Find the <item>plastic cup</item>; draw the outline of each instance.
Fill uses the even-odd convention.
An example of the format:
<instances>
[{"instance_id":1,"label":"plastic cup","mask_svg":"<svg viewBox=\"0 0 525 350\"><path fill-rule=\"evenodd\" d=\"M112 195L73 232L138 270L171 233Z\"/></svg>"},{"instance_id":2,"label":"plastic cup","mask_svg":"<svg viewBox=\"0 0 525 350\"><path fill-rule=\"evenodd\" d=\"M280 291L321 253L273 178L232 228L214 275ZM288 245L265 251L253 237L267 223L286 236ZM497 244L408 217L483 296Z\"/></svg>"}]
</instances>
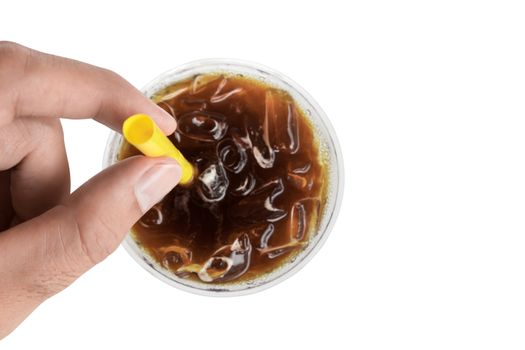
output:
<instances>
[{"instance_id":1,"label":"plastic cup","mask_svg":"<svg viewBox=\"0 0 525 350\"><path fill-rule=\"evenodd\" d=\"M161 266L138 245L131 234L127 235L122 244L129 254L145 269L155 277L177 288L201 295L218 296L232 296L249 294L266 289L279 283L291 276L308 263L319 250L328 237L337 217L343 195L343 184L344 174L342 157L340 148L335 131L331 125L327 116L311 96L296 83L282 74L259 64L249 62L227 59L211 59L191 62L166 72L151 81L142 91L147 97L151 97L164 88L175 83L192 77L199 74L218 73L241 75L262 81L267 84L288 92L302 109L310 120L314 128L314 133L319 142L319 150L328 161L327 177L328 181L328 189L323 211L320 215L319 225L315 228L310 240L306 247L291 259L287 261L270 273L248 281L212 284L181 278ZM122 135L112 131L109 137L104 155L103 166L107 167L117 162L119 153L123 140Z\"/></svg>"}]
</instances>

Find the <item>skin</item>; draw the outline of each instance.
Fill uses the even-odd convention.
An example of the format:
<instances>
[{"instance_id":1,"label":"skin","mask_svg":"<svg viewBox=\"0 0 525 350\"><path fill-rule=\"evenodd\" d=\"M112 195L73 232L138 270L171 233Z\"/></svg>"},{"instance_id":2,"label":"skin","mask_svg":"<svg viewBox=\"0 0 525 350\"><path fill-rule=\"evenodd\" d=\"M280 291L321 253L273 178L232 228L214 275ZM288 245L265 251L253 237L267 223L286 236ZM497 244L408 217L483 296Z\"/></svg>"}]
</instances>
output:
<instances>
[{"instance_id":1,"label":"skin","mask_svg":"<svg viewBox=\"0 0 525 350\"><path fill-rule=\"evenodd\" d=\"M120 130L124 118L136 113L148 113L167 135L177 128L174 119L156 106L131 85L113 72L76 61L38 52L14 43L0 41L0 339L6 336L42 302L65 288L81 275L114 251L130 228L144 212L176 185L180 176L180 167L172 160L164 158L131 157L101 172L71 194L68 164L59 117L77 119L92 118L115 130Z\"/></svg>"}]
</instances>

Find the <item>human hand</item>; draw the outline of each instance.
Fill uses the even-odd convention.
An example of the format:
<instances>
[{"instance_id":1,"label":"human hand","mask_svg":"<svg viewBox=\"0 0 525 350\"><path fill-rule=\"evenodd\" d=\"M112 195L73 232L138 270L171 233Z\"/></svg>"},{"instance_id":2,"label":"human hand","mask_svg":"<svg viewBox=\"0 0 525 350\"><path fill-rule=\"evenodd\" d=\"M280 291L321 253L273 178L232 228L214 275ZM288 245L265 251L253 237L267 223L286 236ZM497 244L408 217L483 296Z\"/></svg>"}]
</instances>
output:
<instances>
[{"instance_id":1,"label":"human hand","mask_svg":"<svg viewBox=\"0 0 525 350\"><path fill-rule=\"evenodd\" d=\"M152 206L173 188L179 180L182 171L176 162L168 158L153 159L140 156L129 158L103 171L71 194L69 172L59 117L72 118L92 118L116 130L120 130L123 120L134 113L146 113L152 116L166 134L171 134L177 125L172 117L156 106L122 78L113 72L75 61L45 54L9 42L0 42L0 339L6 336L43 301L65 288L83 273L113 252L131 226Z\"/></svg>"}]
</instances>

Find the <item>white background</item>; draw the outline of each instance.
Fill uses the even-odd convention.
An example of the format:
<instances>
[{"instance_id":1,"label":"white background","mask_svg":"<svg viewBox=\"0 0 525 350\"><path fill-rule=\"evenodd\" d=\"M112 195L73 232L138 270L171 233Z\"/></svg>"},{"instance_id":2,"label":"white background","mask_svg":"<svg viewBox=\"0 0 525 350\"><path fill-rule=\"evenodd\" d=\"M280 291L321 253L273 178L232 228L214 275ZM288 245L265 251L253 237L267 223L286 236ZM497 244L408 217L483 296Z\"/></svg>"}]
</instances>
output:
<instances>
[{"instance_id":1,"label":"white background","mask_svg":"<svg viewBox=\"0 0 525 350\"><path fill-rule=\"evenodd\" d=\"M0 3L0 39L12 40L43 51L78 59L117 71L139 88L163 71L197 58L232 57L259 62L284 72L312 94L330 117L341 141L346 169L346 188L341 214L332 234L319 254L299 273L278 286L253 296L221 299L191 295L161 283L139 267L122 248L71 286L39 307L14 333L0 343L0 349L109 349L113 348L208 349L524 349L525 339L525 12L519 1L366 1L346 2L236 1L124 2L14 1ZM108 130L92 121L64 121L74 188L99 171Z\"/></svg>"}]
</instances>

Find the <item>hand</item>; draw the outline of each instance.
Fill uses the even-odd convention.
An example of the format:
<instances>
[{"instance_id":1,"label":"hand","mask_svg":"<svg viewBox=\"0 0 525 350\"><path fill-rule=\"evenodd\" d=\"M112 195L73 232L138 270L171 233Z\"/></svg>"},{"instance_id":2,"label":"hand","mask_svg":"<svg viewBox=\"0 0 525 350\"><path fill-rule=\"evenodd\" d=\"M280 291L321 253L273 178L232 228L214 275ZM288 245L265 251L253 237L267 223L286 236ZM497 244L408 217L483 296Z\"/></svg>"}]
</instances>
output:
<instances>
[{"instance_id":1,"label":"hand","mask_svg":"<svg viewBox=\"0 0 525 350\"><path fill-rule=\"evenodd\" d=\"M175 161L167 158L152 159L140 156L127 159L103 171L71 194L69 172L59 117L74 118L92 118L116 130L120 130L123 120L134 113L146 113L152 116L166 134L172 133L176 126L174 119L155 105L122 78L113 72L75 61L45 54L9 42L0 42L0 339L8 334L33 310L46 299L64 289L83 273L114 251L132 225L151 207L176 185L181 175L181 169Z\"/></svg>"}]
</instances>

